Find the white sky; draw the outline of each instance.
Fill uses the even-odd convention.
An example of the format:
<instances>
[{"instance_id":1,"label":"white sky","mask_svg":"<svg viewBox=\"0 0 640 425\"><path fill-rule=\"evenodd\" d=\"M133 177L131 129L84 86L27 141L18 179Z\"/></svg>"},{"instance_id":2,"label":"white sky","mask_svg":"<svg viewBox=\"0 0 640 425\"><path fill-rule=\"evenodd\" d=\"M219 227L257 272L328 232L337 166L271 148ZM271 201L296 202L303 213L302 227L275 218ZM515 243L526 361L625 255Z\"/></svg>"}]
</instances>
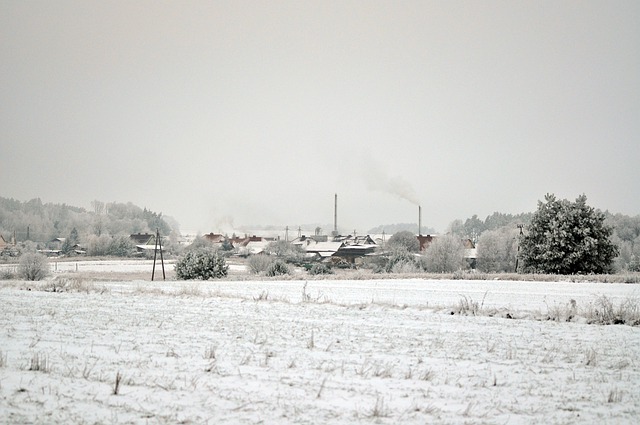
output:
<instances>
[{"instance_id":1,"label":"white sky","mask_svg":"<svg viewBox=\"0 0 640 425\"><path fill-rule=\"evenodd\" d=\"M0 196L89 207L92 200L130 202L176 218L184 231L218 231L223 223L297 225L304 223L332 223L334 193L338 193L340 229L364 231L379 224L417 221L416 201L423 205L423 225L442 231L456 218L534 211L547 192L572 200L584 192L591 206L632 215L640 214L640 3L636 1L268 1L5 1L0 2Z\"/></svg>"}]
</instances>

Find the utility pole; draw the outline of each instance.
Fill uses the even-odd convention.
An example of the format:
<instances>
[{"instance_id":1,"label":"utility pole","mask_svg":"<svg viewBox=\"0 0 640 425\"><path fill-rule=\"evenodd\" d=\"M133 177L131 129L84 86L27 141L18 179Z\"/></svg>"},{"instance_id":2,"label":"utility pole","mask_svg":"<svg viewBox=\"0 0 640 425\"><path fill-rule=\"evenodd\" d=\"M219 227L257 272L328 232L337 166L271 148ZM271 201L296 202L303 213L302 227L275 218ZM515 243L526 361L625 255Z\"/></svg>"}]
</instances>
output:
<instances>
[{"instance_id":1,"label":"utility pole","mask_svg":"<svg viewBox=\"0 0 640 425\"><path fill-rule=\"evenodd\" d=\"M519 261L520 242L521 241L518 241L517 254L516 260L515 271L517 274ZM520 231L519 236L520 234L520 238L523 234L523 226L522 224L518 224L517 227Z\"/></svg>"},{"instance_id":2,"label":"utility pole","mask_svg":"<svg viewBox=\"0 0 640 425\"><path fill-rule=\"evenodd\" d=\"M156 233L155 243L154 250L154 258L152 276L152 282L154 279L156 263L156 258L158 250L160 251L160 255L161 261L162 266L163 280L166 280L164 264L163 257L162 249L161 240L159 232L159 228L157 228Z\"/></svg>"}]
</instances>

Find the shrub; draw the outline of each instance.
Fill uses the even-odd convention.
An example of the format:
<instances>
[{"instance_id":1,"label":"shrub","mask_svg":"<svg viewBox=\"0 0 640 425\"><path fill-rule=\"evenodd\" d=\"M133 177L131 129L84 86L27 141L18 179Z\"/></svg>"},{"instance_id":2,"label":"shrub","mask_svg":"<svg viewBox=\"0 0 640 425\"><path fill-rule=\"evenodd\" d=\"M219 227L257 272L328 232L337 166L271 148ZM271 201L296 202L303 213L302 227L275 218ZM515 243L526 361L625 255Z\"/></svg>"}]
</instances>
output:
<instances>
[{"instance_id":1,"label":"shrub","mask_svg":"<svg viewBox=\"0 0 640 425\"><path fill-rule=\"evenodd\" d=\"M284 261L280 260L277 260L270 264L266 271L266 275L270 277L278 276L282 275L286 275L290 273L290 269L288 265Z\"/></svg>"},{"instance_id":2,"label":"shrub","mask_svg":"<svg viewBox=\"0 0 640 425\"><path fill-rule=\"evenodd\" d=\"M4 270L0 270L0 280L11 280L15 278L16 277L14 271L15 270L9 269L2 269Z\"/></svg>"},{"instance_id":3,"label":"shrub","mask_svg":"<svg viewBox=\"0 0 640 425\"><path fill-rule=\"evenodd\" d=\"M314 275L322 275L333 274L333 270L328 266L325 264L319 263L315 263L309 270L309 274Z\"/></svg>"},{"instance_id":4,"label":"shrub","mask_svg":"<svg viewBox=\"0 0 640 425\"><path fill-rule=\"evenodd\" d=\"M419 267L417 266L415 262L411 261L402 261L395 263L391 269L391 273L397 274L410 273L416 273L420 271Z\"/></svg>"},{"instance_id":5,"label":"shrub","mask_svg":"<svg viewBox=\"0 0 640 425\"><path fill-rule=\"evenodd\" d=\"M267 255L253 255L248 258L247 264L249 271L254 274L259 274L267 271L270 265L275 261L274 257Z\"/></svg>"},{"instance_id":6,"label":"shrub","mask_svg":"<svg viewBox=\"0 0 640 425\"><path fill-rule=\"evenodd\" d=\"M622 301L618 306L614 305L613 301L603 295L596 298L595 304L587 313L588 323L595 323L604 325L621 324L636 326L640 325L640 301L636 298L628 298Z\"/></svg>"},{"instance_id":7,"label":"shrub","mask_svg":"<svg viewBox=\"0 0 640 425\"><path fill-rule=\"evenodd\" d=\"M396 273L401 272L401 269L413 268L412 269L413 272L416 268L414 262L414 255L407 250L401 247L393 250L389 255L388 260L385 266L385 271L388 273Z\"/></svg>"},{"instance_id":8,"label":"shrub","mask_svg":"<svg viewBox=\"0 0 640 425\"><path fill-rule=\"evenodd\" d=\"M216 278L222 278L228 275L228 266L223 255L216 250L206 249L197 249L188 252L178 260L175 266L176 277L181 280L194 280L192 279L206 280Z\"/></svg>"},{"instance_id":9,"label":"shrub","mask_svg":"<svg viewBox=\"0 0 640 425\"><path fill-rule=\"evenodd\" d=\"M18 268L18 272L19 276L26 280L37 281L44 279L50 272L49 263L47 257L38 253L27 253L22 255Z\"/></svg>"}]
</instances>

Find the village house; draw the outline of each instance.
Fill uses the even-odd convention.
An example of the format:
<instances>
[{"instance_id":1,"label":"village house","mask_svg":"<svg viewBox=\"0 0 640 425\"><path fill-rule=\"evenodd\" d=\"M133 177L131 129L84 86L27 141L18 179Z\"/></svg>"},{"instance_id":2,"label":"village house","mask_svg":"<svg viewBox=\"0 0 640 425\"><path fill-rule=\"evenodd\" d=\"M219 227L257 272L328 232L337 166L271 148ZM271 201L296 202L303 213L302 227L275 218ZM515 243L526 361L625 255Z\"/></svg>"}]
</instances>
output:
<instances>
[{"instance_id":1,"label":"village house","mask_svg":"<svg viewBox=\"0 0 640 425\"><path fill-rule=\"evenodd\" d=\"M137 233L135 234L131 234L129 237L135 245L155 245L155 234L145 233Z\"/></svg>"},{"instance_id":2,"label":"village house","mask_svg":"<svg viewBox=\"0 0 640 425\"><path fill-rule=\"evenodd\" d=\"M151 252L155 251L156 247L156 235L148 233L136 233L129 236L130 239L134 244L139 255L147 252Z\"/></svg>"}]
</instances>

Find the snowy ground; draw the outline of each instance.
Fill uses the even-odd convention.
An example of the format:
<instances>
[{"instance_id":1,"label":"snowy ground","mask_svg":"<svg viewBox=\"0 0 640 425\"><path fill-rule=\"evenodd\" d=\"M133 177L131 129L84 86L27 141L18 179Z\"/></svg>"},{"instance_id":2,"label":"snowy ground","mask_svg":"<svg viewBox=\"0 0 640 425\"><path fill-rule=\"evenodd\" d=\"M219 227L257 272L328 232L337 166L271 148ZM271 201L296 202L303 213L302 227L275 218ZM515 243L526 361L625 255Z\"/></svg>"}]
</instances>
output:
<instances>
[{"instance_id":1,"label":"snowy ground","mask_svg":"<svg viewBox=\"0 0 640 425\"><path fill-rule=\"evenodd\" d=\"M383 423L502 424L637 423L640 417L640 328L621 325L610 326L535 320L552 308L566 306L573 298L579 308L588 306L601 294L616 302L640 295L640 287L636 285L483 281L390 280L339 281L281 281L155 282L143 281L79 282L73 292L46 292L52 282L38 284L10 281L0 282L0 423L196 423ZM519 319L449 314L462 297L482 303L483 309L506 309ZM113 393L118 373L121 378L117 394Z\"/></svg>"}]
</instances>

